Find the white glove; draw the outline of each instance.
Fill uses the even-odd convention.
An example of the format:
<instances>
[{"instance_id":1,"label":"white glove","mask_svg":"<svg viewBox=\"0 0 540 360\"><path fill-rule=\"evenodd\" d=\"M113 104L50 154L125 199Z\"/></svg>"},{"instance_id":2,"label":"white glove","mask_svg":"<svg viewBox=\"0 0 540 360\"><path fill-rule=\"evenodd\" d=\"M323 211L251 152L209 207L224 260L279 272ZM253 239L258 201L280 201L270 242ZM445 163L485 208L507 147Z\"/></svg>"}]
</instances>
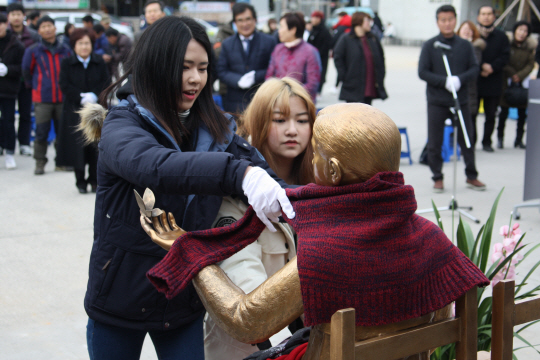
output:
<instances>
[{"instance_id":1,"label":"white glove","mask_svg":"<svg viewBox=\"0 0 540 360\"><path fill-rule=\"evenodd\" d=\"M246 89L251 87L255 82L255 70L253 70L243 75L238 82L238 86L242 89Z\"/></svg>"},{"instance_id":2,"label":"white glove","mask_svg":"<svg viewBox=\"0 0 540 360\"><path fill-rule=\"evenodd\" d=\"M82 97L81 101L81 105L88 103L94 104L97 103L97 97L94 93L90 92L86 93L81 93L80 96Z\"/></svg>"},{"instance_id":3,"label":"white glove","mask_svg":"<svg viewBox=\"0 0 540 360\"><path fill-rule=\"evenodd\" d=\"M451 82L452 83L453 83L456 93L458 92L461 86L461 83L458 76L453 76L451 77L447 77L446 80L445 88L450 92L452 92Z\"/></svg>"},{"instance_id":4,"label":"white glove","mask_svg":"<svg viewBox=\"0 0 540 360\"><path fill-rule=\"evenodd\" d=\"M279 222L278 218L281 214L282 209L286 216L290 219L295 218L295 212L288 198L284 189L263 169L259 167L252 167L245 176L243 180L242 186L244 193L248 198L248 201L253 208L259 218L267 227L271 232L277 232L270 221Z\"/></svg>"},{"instance_id":5,"label":"white glove","mask_svg":"<svg viewBox=\"0 0 540 360\"><path fill-rule=\"evenodd\" d=\"M8 72L8 68L7 67L4 63L0 63L0 77L4 77Z\"/></svg>"}]
</instances>

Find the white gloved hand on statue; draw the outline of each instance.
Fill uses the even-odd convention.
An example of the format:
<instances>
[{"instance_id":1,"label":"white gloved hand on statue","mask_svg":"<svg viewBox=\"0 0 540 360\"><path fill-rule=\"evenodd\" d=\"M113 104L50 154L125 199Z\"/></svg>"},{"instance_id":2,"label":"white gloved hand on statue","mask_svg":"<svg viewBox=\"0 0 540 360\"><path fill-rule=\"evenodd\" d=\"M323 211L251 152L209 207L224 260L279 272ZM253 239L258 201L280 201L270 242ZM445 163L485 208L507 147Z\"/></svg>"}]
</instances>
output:
<instances>
[{"instance_id":1,"label":"white gloved hand on statue","mask_svg":"<svg viewBox=\"0 0 540 360\"><path fill-rule=\"evenodd\" d=\"M276 230L270 221L278 222L282 210L289 219L295 218L295 212L288 198L284 189L263 169L259 167L252 167L247 173L243 179L242 188L245 194L248 198L248 202L253 208L259 218L267 227L271 232L276 232Z\"/></svg>"},{"instance_id":2,"label":"white gloved hand on statue","mask_svg":"<svg viewBox=\"0 0 540 360\"><path fill-rule=\"evenodd\" d=\"M0 63L0 77L4 77L8 72L8 68L7 67L4 63Z\"/></svg>"},{"instance_id":3,"label":"white gloved hand on statue","mask_svg":"<svg viewBox=\"0 0 540 360\"><path fill-rule=\"evenodd\" d=\"M238 86L242 89L247 89L254 85L255 81L255 70L253 70L243 75L238 82Z\"/></svg>"}]
</instances>

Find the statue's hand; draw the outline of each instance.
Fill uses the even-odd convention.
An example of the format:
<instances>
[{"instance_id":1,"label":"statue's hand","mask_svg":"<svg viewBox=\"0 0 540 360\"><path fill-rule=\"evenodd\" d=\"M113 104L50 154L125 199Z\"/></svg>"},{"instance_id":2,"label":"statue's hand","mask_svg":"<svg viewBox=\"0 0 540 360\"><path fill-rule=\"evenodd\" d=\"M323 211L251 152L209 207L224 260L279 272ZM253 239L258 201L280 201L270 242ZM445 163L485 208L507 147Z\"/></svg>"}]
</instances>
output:
<instances>
[{"instance_id":1,"label":"statue's hand","mask_svg":"<svg viewBox=\"0 0 540 360\"><path fill-rule=\"evenodd\" d=\"M176 239L187 232L176 224L173 214L169 212L167 216L164 211L158 216L152 217L151 220L147 217L141 214L140 221L144 231L149 235L153 242L154 242L164 249L169 251Z\"/></svg>"}]
</instances>

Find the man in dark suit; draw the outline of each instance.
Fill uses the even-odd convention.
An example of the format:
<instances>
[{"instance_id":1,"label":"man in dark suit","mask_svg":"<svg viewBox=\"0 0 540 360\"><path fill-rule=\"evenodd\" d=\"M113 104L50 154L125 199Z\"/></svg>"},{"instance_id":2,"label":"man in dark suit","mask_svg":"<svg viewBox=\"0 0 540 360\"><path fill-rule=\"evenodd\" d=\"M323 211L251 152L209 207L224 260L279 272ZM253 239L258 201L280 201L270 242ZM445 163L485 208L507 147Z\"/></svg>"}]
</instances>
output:
<instances>
[{"instance_id":1,"label":"man in dark suit","mask_svg":"<svg viewBox=\"0 0 540 360\"><path fill-rule=\"evenodd\" d=\"M219 80L227 85L227 92L224 96L223 103L224 110L228 112L239 113L246 108L259 85L264 82L267 68L270 60L271 54L276 44L275 38L256 31L256 12L252 5L245 3L236 3L232 9L234 22L238 30L238 33L224 40L222 46L218 61L217 70Z\"/></svg>"}]
</instances>

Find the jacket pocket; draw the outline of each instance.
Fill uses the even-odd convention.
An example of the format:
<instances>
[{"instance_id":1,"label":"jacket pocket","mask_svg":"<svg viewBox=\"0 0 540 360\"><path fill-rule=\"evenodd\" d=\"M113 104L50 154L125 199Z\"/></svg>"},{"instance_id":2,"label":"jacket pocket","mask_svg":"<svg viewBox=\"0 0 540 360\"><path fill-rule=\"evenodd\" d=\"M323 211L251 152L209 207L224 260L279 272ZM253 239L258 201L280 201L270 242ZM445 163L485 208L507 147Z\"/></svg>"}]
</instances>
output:
<instances>
[{"instance_id":1,"label":"jacket pocket","mask_svg":"<svg viewBox=\"0 0 540 360\"><path fill-rule=\"evenodd\" d=\"M111 260L109 272L106 277L99 298L103 298L103 310L127 319L140 320L146 319L156 310L159 299L164 296L159 294L146 277L146 272L157 263L159 259L139 254L128 252L118 248L115 253L115 257Z\"/></svg>"}]
</instances>

